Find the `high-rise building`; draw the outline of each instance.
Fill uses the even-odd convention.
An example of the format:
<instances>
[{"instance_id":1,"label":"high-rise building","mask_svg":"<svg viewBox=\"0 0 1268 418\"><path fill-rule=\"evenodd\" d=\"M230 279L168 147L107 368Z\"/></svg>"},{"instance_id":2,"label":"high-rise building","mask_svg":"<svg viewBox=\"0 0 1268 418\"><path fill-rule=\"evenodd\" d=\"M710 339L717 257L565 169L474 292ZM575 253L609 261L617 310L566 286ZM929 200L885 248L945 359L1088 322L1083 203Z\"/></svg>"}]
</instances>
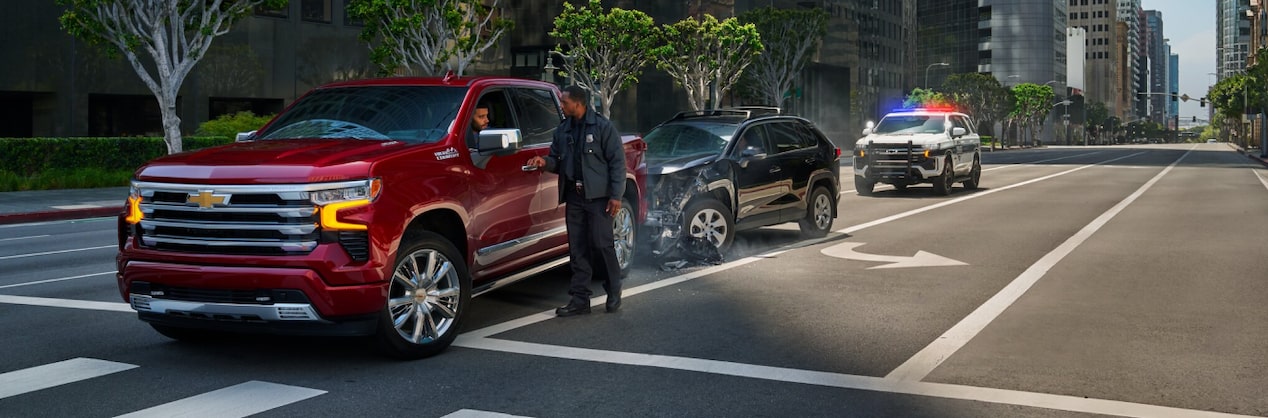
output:
<instances>
[{"instance_id":1,"label":"high-rise building","mask_svg":"<svg viewBox=\"0 0 1268 418\"><path fill-rule=\"evenodd\" d=\"M1130 108L1126 113L1128 121L1147 116L1147 95L1141 95L1148 92L1148 82L1145 78L1146 67L1145 63L1147 59L1143 50L1144 40L1144 31L1148 29L1143 24L1141 16L1143 12L1140 0L1117 0L1117 19L1125 24L1126 34L1126 49L1124 53L1126 72L1122 75L1128 78L1124 82Z\"/></svg>"},{"instance_id":2,"label":"high-rise building","mask_svg":"<svg viewBox=\"0 0 1268 418\"><path fill-rule=\"evenodd\" d=\"M1066 48L1067 8L1065 2L1046 0L979 0L980 29L978 72L991 74L1007 86L1022 83L1049 84L1060 95L1064 95L1066 80Z\"/></svg>"},{"instance_id":3,"label":"high-rise building","mask_svg":"<svg viewBox=\"0 0 1268 418\"><path fill-rule=\"evenodd\" d=\"M917 5L917 21L921 23L917 29L917 40L916 69L927 73L927 86L922 78L920 87L940 86L947 76L953 74L978 72L979 54L978 32L979 10L979 0L918 0Z\"/></svg>"},{"instance_id":4,"label":"high-rise building","mask_svg":"<svg viewBox=\"0 0 1268 418\"><path fill-rule=\"evenodd\" d=\"M1169 95L1173 91L1169 89L1169 85L1167 76L1169 55L1164 37L1162 13L1156 10L1145 10L1147 31L1146 44L1146 53L1149 63L1148 98L1150 105L1149 116L1154 122L1162 124L1167 121L1167 105L1172 100Z\"/></svg>"},{"instance_id":5,"label":"high-rise building","mask_svg":"<svg viewBox=\"0 0 1268 418\"><path fill-rule=\"evenodd\" d=\"M1068 23L1069 27L1082 28L1086 33L1086 80L1085 97L1088 104L1096 102L1103 102L1111 115L1122 119L1129 105L1128 90L1123 88L1127 76L1119 58L1121 50L1125 48L1124 41L1120 42L1118 34L1119 21L1117 4L1109 0L1069 0Z\"/></svg>"},{"instance_id":6,"label":"high-rise building","mask_svg":"<svg viewBox=\"0 0 1268 418\"><path fill-rule=\"evenodd\" d=\"M1178 54L1172 53L1169 43L1166 48L1168 55L1168 84L1170 91L1179 92L1179 58ZM1168 120L1176 121L1179 114L1179 101L1170 101L1168 104ZM1178 128L1178 126L1172 126L1172 130Z\"/></svg>"},{"instance_id":7,"label":"high-rise building","mask_svg":"<svg viewBox=\"0 0 1268 418\"><path fill-rule=\"evenodd\" d=\"M1216 0L1216 65L1216 73L1220 80L1231 75L1236 74L1244 70L1246 64L1250 40L1250 23L1245 17L1245 11L1249 8L1250 0Z\"/></svg>"}]
</instances>

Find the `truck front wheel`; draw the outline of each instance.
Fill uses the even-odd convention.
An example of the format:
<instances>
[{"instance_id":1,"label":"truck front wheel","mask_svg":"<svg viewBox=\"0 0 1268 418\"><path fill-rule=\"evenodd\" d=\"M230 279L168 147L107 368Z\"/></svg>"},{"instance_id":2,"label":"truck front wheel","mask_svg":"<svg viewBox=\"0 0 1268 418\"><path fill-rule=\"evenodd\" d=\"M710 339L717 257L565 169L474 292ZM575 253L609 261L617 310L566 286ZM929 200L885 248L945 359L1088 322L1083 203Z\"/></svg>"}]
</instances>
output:
<instances>
[{"instance_id":1,"label":"truck front wheel","mask_svg":"<svg viewBox=\"0 0 1268 418\"><path fill-rule=\"evenodd\" d=\"M378 337L381 347L390 355L405 359L417 359L435 355L450 345L456 337L463 314L471 298L471 280L465 264L453 244L438 234L424 231L413 235L400 248L390 282L388 296L380 318Z\"/></svg>"},{"instance_id":2,"label":"truck front wheel","mask_svg":"<svg viewBox=\"0 0 1268 418\"><path fill-rule=\"evenodd\" d=\"M950 158L945 160L943 172L937 178L933 179L933 190L936 195L943 196L949 195L952 189L955 178L953 173L954 169Z\"/></svg>"},{"instance_id":3,"label":"truck front wheel","mask_svg":"<svg viewBox=\"0 0 1268 418\"><path fill-rule=\"evenodd\" d=\"M872 195L875 186L875 182L865 177L859 176L854 177L855 188L858 195L863 196L868 196Z\"/></svg>"}]
</instances>

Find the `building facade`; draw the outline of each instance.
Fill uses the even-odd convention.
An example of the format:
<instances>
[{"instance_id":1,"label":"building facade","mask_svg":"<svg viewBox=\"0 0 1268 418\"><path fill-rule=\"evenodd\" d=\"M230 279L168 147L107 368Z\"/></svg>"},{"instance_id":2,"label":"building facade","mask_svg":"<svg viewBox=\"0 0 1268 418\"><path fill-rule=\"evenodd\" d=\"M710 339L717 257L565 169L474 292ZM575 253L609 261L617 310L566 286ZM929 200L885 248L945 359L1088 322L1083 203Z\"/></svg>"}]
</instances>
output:
<instances>
[{"instance_id":1,"label":"building facade","mask_svg":"<svg viewBox=\"0 0 1268 418\"><path fill-rule=\"evenodd\" d=\"M0 137L162 135L161 122L155 99L126 61L108 58L99 48L91 47L66 34L56 21L65 8L53 2L34 2L0 16L0 31L6 39L0 57L8 64L0 68ZM605 0L603 6L642 10L660 25L707 13L724 19L758 7L820 8L829 13L829 29L819 53L800 75L794 94L783 104L788 110L816 121L836 142L851 143L866 120L874 120L894 106L917 82L915 37L916 0L875 1L871 0L702 0L687 2L664 0ZM348 0L295 0L281 10L261 10L239 22L228 34L221 36L185 80L178 101L183 133L191 134L201 122L243 109L263 114L276 113L309 89L329 82L377 76L377 68L370 62L368 46L357 38L364 27L345 13ZM548 34L563 6L559 0L501 1L499 13L515 22L514 28L467 71L471 74L504 75L541 79L556 43ZM686 107L685 96L667 74L649 67L636 85L618 95L612 117L621 131L644 132ZM722 104L745 104L743 96L733 91Z\"/></svg>"},{"instance_id":2,"label":"building facade","mask_svg":"<svg viewBox=\"0 0 1268 418\"><path fill-rule=\"evenodd\" d=\"M1166 47L1168 58L1168 85L1169 91L1176 92L1180 92L1179 73L1179 58L1178 54L1172 53L1169 43ZM1167 105L1167 116L1169 121L1172 121L1169 129L1178 129L1179 105L1179 101L1169 101Z\"/></svg>"},{"instance_id":3,"label":"building facade","mask_svg":"<svg viewBox=\"0 0 1268 418\"><path fill-rule=\"evenodd\" d=\"M1086 103L1103 102L1111 115L1122 119L1129 105L1127 93L1123 81L1129 78L1120 58L1126 48L1125 40L1120 40L1117 2L1110 0L1069 0L1068 17L1069 26L1083 29L1086 33L1086 87L1084 91Z\"/></svg>"},{"instance_id":4,"label":"building facade","mask_svg":"<svg viewBox=\"0 0 1268 418\"><path fill-rule=\"evenodd\" d=\"M1154 123L1165 124L1168 120L1168 104L1172 101L1170 94L1176 91L1169 88L1168 75L1168 69L1169 53L1167 43L1164 37L1162 13L1156 10L1146 10L1145 19L1147 29L1146 46L1146 54L1148 58L1149 80L1147 84L1149 93L1149 116Z\"/></svg>"},{"instance_id":5,"label":"building facade","mask_svg":"<svg viewBox=\"0 0 1268 418\"><path fill-rule=\"evenodd\" d=\"M1245 11L1250 7L1250 0L1216 0L1216 72L1220 81L1224 78L1242 72L1246 65L1250 49L1250 22L1245 17Z\"/></svg>"},{"instance_id":6,"label":"building facade","mask_svg":"<svg viewBox=\"0 0 1268 418\"><path fill-rule=\"evenodd\" d=\"M973 73L979 72L979 0L919 0L917 4L917 20L920 24L917 30L917 59L916 68L927 73L927 82L922 82L921 87L938 87L950 74Z\"/></svg>"}]
</instances>

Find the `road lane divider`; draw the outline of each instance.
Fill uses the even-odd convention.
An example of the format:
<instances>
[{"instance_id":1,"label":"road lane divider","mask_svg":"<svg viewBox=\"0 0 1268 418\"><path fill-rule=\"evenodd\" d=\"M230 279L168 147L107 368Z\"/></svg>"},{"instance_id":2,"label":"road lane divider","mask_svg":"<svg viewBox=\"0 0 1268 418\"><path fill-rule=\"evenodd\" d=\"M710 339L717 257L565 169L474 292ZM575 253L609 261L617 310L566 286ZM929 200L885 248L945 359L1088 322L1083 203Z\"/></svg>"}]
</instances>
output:
<instances>
[{"instance_id":1,"label":"road lane divider","mask_svg":"<svg viewBox=\"0 0 1268 418\"><path fill-rule=\"evenodd\" d=\"M1196 145L1140 187L1136 191L1102 214L1033 264L1001 290L951 328L886 376L888 380L907 381L920 381L966 344L1017 300L1051 269L1147 191L1190 154Z\"/></svg>"},{"instance_id":2,"label":"road lane divider","mask_svg":"<svg viewBox=\"0 0 1268 418\"><path fill-rule=\"evenodd\" d=\"M117 248L117 245L104 245L106 246L101 246L52 251L33 253L11 255L5 256L0 256L0 260L5 260L23 258L41 256L59 254L75 252L95 250L110 248Z\"/></svg>"},{"instance_id":3,"label":"road lane divider","mask_svg":"<svg viewBox=\"0 0 1268 418\"><path fill-rule=\"evenodd\" d=\"M1260 172L1263 170L1256 169L1252 169L1252 171L1258 179L1265 187L1266 188L1268 188L1268 179L1266 179Z\"/></svg>"},{"instance_id":4,"label":"road lane divider","mask_svg":"<svg viewBox=\"0 0 1268 418\"><path fill-rule=\"evenodd\" d=\"M1 238L0 237L0 242L5 241L22 240L26 239L41 238L48 237L51 235L44 234L46 235L22 236L24 237Z\"/></svg>"},{"instance_id":5,"label":"road lane divider","mask_svg":"<svg viewBox=\"0 0 1268 418\"><path fill-rule=\"evenodd\" d=\"M8 295L0 295L0 303L15 304L35 306L82 309L106 311L136 313L129 304L120 302L108 302L81 300L49 298Z\"/></svg>"},{"instance_id":6,"label":"road lane divider","mask_svg":"<svg viewBox=\"0 0 1268 418\"><path fill-rule=\"evenodd\" d=\"M75 276L50 279L4 285L0 285L0 289L19 287L50 283L98 276L107 275L114 275L116 271L111 271L105 272L87 274Z\"/></svg>"},{"instance_id":7,"label":"road lane divider","mask_svg":"<svg viewBox=\"0 0 1268 418\"><path fill-rule=\"evenodd\" d=\"M58 362L0 374L0 399L6 398L71 383L111 374L139 367L135 365L88 358L75 358Z\"/></svg>"}]
</instances>

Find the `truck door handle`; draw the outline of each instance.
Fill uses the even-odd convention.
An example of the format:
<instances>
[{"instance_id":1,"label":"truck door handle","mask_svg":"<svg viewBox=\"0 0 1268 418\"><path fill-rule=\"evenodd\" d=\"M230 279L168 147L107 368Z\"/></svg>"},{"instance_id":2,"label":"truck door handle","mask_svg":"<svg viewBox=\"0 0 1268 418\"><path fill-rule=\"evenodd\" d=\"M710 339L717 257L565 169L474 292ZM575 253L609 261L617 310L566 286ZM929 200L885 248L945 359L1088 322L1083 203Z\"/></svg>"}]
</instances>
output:
<instances>
[{"instance_id":1,"label":"truck door handle","mask_svg":"<svg viewBox=\"0 0 1268 418\"><path fill-rule=\"evenodd\" d=\"M538 166L523 165L521 169L525 172L529 172L538 170Z\"/></svg>"}]
</instances>

